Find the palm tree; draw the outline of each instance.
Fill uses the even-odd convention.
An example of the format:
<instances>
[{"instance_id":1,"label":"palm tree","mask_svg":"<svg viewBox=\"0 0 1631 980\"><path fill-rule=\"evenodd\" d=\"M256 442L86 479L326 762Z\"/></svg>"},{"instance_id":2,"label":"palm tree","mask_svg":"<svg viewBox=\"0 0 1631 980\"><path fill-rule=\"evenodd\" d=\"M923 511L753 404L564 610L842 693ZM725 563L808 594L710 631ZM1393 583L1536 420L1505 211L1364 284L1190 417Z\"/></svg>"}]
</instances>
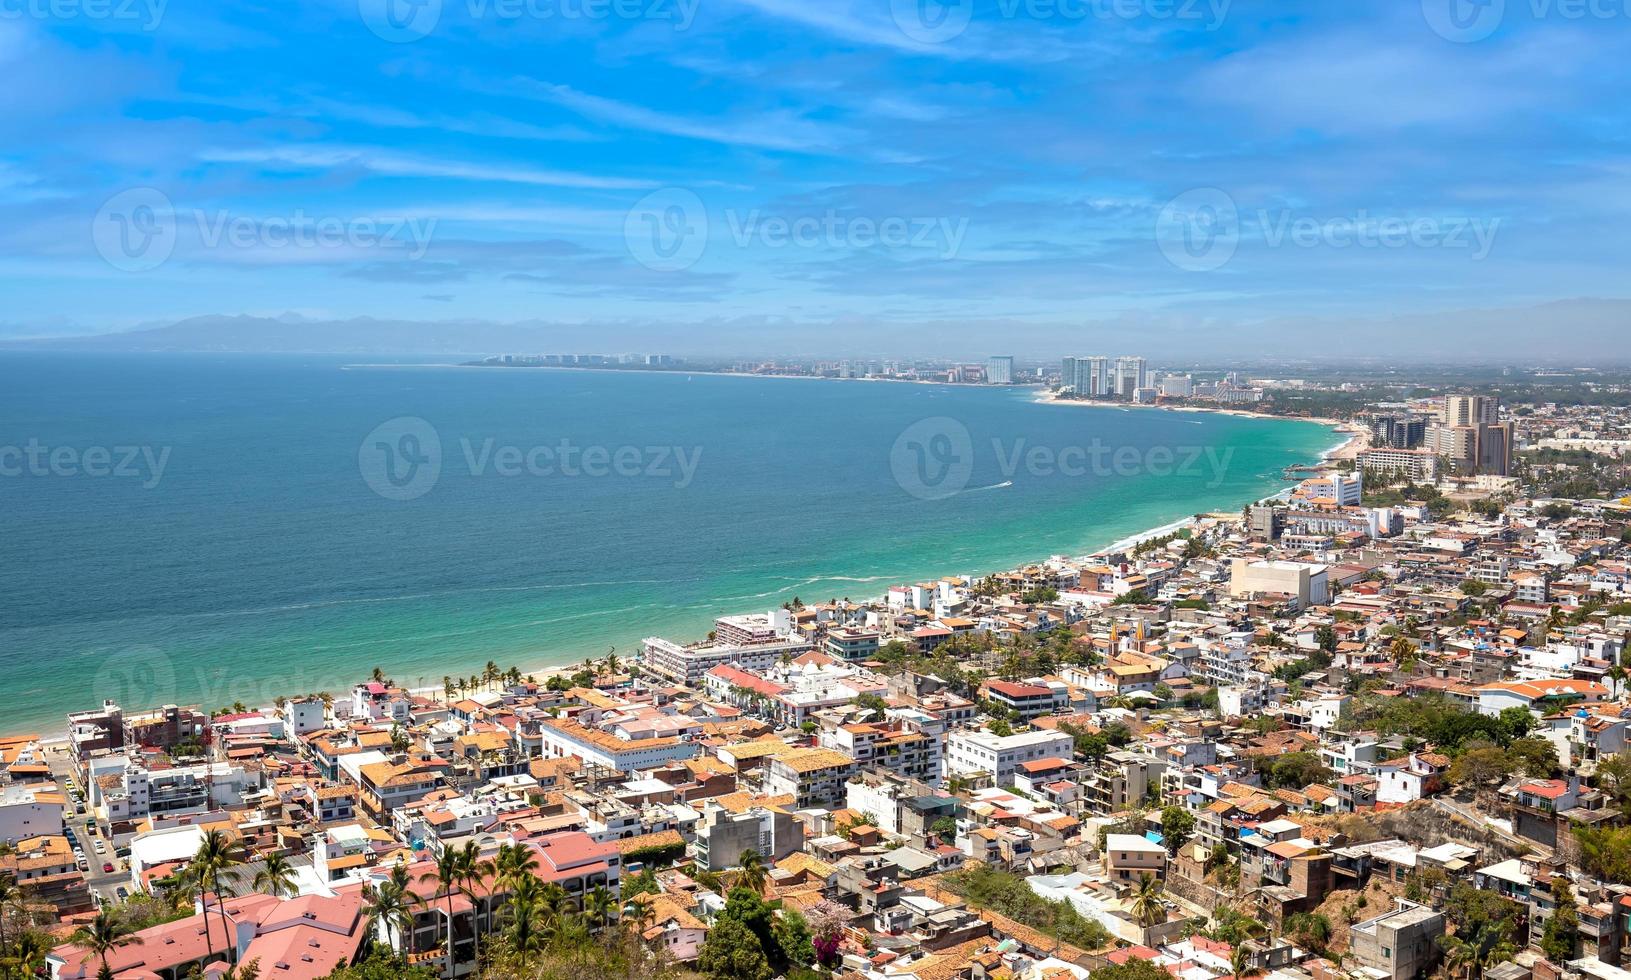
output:
<instances>
[{"instance_id":1,"label":"palm tree","mask_svg":"<svg viewBox=\"0 0 1631 980\"><path fill-rule=\"evenodd\" d=\"M386 941L390 941L390 935L393 930L402 938L402 955L405 966L411 949L413 929L412 905L417 901L416 897L393 881L389 880L376 887L371 884L365 886L363 891L364 901L363 912L371 929L377 930L383 925Z\"/></svg>"},{"instance_id":2,"label":"palm tree","mask_svg":"<svg viewBox=\"0 0 1631 980\"><path fill-rule=\"evenodd\" d=\"M227 922L223 899L228 887L221 882L221 873L243 864L244 848L241 842L228 837L220 830L209 830L205 834L191 863L201 896L214 892L217 910L223 929L223 936L228 938L228 951L229 963L236 963L236 944L230 942L230 931ZM213 955L213 949L209 936L209 908L206 900L203 912L208 951Z\"/></svg>"},{"instance_id":3,"label":"palm tree","mask_svg":"<svg viewBox=\"0 0 1631 980\"><path fill-rule=\"evenodd\" d=\"M254 890L282 898L286 893L292 896L297 890L294 867L281 855L273 854L267 858L259 871L255 874L252 886Z\"/></svg>"},{"instance_id":4,"label":"palm tree","mask_svg":"<svg viewBox=\"0 0 1631 980\"><path fill-rule=\"evenodd\" d=\"M617 915L617 901L603 885L597 885L585 897L585 913L590 923L597 929L603 928L610 924Z\"/></svg>"},{"instance_id":5,"label":"palm tree","mask_svg":"<svg viewBox=\"0 0 1631 980\"><path fill-rule=\"evenodd\" d=\"M492 863L495 877L494 890L508 893L505 902L514 901L513 896L526 881L537 883L536 872L539 866L537 853L524 844L501 844Z\"/></svg>"},{"instance_id":6,"label":"palm tree","mask_svg":"<svg viewBox=\"0 0 1631 980\"><path fill-rule=\"evenodd\" d=\"M502 672L494 661L488 661L483 670L482 679L486 682L490 689L492 684L502 677Z\"/></svg>"},{"instance_id":7,"label":"palm tree","mask_svg":"<svg viewBox=\"0 0 1631 980\"><path fill-rule=\"evenodd\" d=\"M443 681L444 703L450 702L454 693L458 688L450 675L444 675Z\"/></svg>"},{"instance_id":8,"label":"palm tree","mask_svg":"<svg viewBox=\"0 0 1631 980\"><path fill-rule=\"evenodd\" d=\"M1132 900L1132 910L1137 921L1147 929L1166 921L1167 913L1163 898L1163 889L1160 881L1149 874L1143 874L1134 892Z\"/></svg>"},{"instance_id":9,"label":"palm tree","mask_svg":"<svg viewBox=\"0 0 1631 980\"><path fill-rule=\"evenodd\" d=\"M742 851L739 858L740 868L736 878L735 885L748 887L757 894L762 892L766 878L766 867L762 857L753 847Z\"/></svg>"},{"instance_id":10,"label":"palm tree","mask_svg":"<svg viewBox=\"0 0 1631 980\"><path fill-rule=\"evenodd\" d=\"M435 870L426 872L420 876L419 881L427 883L434 883L445 899L447 908L447 932L446 975L450 977L454 976L454 923L453 898L460 882L460 861L458 853L449 848L444 848L437 858Z\"/></svg>"},{"instance_id":11,"label":"palm tree","mask_svg":"<svg viewBox=\"0 0 1631 980\"><path fill-rule=\"evenodd\" d=\"M0 875L0 950L4 950L8 945L5 933L5 920L8 913L14 908L20 906L24 899L24 893L12 874Z\"/></svg>"},{"instance_id":12,"label":"palm tree","mask_svg":"<svg viewBox=\"0 0 1631 980\"><path fill-rule=\"evenodd\" d=\"M8 953L0 962L13 972L4 975L22 977L32 977L45 974L47 956L55 944L47 933L36 931L27 931L17 937L11 945Z\"/></svg>"},{"instance_id":13,"label":"palm tree","mask_svg":"<svg viewBox=\"0 0 1631 980\"><path fill-rule=\"evenodd\" d=\"M523 957L540 951L545 943L545 932L547 912L543 896L543 886L537 877L529 875L518 880L504 910L504 917L508 924L506 934L511 947Z\"/></svg>"},{"instance_id":14,"label":"palm tree","mask_svg":"<svg viewBox=\"0 0 1631 980\"><path fill-rule=\"evenodd\" d=\"M1508 927L1489 920L1482 920L1471 931L1442 938L1441 943L1446 952L1448 962L1455 970L1467 969L1470 980L1476 980L1489 968L1512 959L1517 951L1509 938Z\"/></svg>"},{"instance_id":15,"label":"palm tree","mask_svg":"<svg viewBox=\"0 0 1631 980\"><path fill-rule=\"evenodd\" d=\"M547 915L550 920L557 920L563 917L571 906L571 897L559 883L550 882L542 886L540 894Z\"/></svg>"},{"instance_id":16,"label":"palm tree","mask_svg":"<svg viewBox=\"0 0 1631 980\"><path fill-rule=\"evenodd\" d=\"M458 886L470 898L473 910L473 937L475 962L480 963L480 925L482 898L477 889L484 879L496 875L494 864L481 858L479 846L473 841L467 841L457 854Z\"/></svg>"},{"instance_id":17,"label":"palm tree","mask_svg":"<svg viewBox=\"0 0 1631 980\"><path fill-rule=\"evenodd\" d=\"M130 924L105 907L98 911L93 921L76 929L68 939L70 944L86 951L81 963L93 956L97 957L101 964L100 975L108 977L114 975L108 963L108 955L127 945L142 945L142 940L136 936Z\"/></svg>"},{"instance_id":18,"label":"palm tree","mask_svg":"<svg viewBox=\"0 0 1631 980\"><path fill-rule=\"evenodd\" d=\"M656 913L652 902L637 899L629 902L623 907L621 920L622 924L630 928L633 934L637 938L643 937L644 932L654 920Z\"/></svg>"},{"instance_id":19,"label":"palm tree","mask_svg":"<svg viewBox=\"0 0 1631 980\"><path fill-rule=\"evenodd\" d=\"M1251 965L1251 955L1244 942L1234 944L1230 954L1230 964L1231 970L1236 980L1241 980L1257 972Z\"/></svg>"}]
</instances>

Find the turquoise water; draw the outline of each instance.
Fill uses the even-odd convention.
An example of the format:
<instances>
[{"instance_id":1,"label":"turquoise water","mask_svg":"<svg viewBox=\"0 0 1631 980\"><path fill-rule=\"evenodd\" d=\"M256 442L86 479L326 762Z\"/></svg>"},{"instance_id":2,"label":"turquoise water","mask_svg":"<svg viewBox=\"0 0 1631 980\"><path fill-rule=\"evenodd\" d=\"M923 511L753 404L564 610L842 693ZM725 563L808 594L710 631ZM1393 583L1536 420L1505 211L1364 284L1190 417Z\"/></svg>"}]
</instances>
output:
<instances>
[{"instance_id":1,"label":"turquoise water","mask_svg":"<svg viewBox=\"0 0 1631 980\"><path fill-rule=\"evenodd\" d=\"M354 363L358 358L5 353L0 360L0 606L1 731L60 731L63 714L115 698L128 708L161 703L267 703L278 694L344 689L379 664L400 683L437 685L445 674L474 674L489 660L527 668L634 650L645 635L700 638L716 614L764 610L798 596L807 601L879 595L892 583L945 573L981 573L1054 553L1082 553L1199 511L1234 508L1286 486L1280 471L1339 442L1326 425L1217 415L1035 404L1029 391L858 382ZM606 470L561 472L562 441L570 454L604 450ZM1188 472L1169 472L1204 449Z\"/></svg>"}]
</instances>

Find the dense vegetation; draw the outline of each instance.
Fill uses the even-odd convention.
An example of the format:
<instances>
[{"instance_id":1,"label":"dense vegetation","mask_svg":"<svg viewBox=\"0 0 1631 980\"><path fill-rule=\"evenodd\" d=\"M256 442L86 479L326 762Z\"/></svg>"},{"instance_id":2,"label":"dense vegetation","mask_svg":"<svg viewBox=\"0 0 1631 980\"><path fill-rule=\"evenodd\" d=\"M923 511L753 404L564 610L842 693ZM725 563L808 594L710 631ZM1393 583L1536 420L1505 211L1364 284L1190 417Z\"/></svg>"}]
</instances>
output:
<instances>
[{"instance_id":1,"label":"dense vegetation","mask_svg":"<svg viewBox=\"0 0 1631 980\"><path fill-rule=\"evenodd\" d=\"M1065 942L1087 950L1100 949L1112 940L1103 925L1084 917L1066 901L1050 902L1033 892L1018 875L987 865L975 865L942 877L944 887L961 897L973 908L988 909Z\"/></svg>"}]
</instances>

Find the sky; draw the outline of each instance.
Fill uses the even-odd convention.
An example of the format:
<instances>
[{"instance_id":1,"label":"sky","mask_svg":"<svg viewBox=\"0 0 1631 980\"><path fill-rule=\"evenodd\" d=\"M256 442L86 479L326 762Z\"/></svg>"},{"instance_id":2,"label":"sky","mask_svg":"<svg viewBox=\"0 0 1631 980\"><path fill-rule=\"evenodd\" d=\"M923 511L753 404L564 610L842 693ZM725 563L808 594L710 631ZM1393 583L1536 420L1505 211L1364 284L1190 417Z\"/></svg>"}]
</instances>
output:
<instances>
[{"instance_id":1,"label":"sky","mask_svg":"<svg viewBox=\"0 0 1631 980\"><path fill-rule=\"evenodd\" d=\"M1522 310L1581 301L1624 313L1631 205L1631 0L1400 0L1382 3L1171 0L0 0L0 338L120 331L207 315L551 322L604 327L605 347L664 339L675 350L717 331L744 345L819 344L825 328L858 344L871 328L922 348L1000 346L1004 329L1068 351L1083 324L1116 324L1154 342L1272 323L1298 339L1402 318L1453 343L1482 341L1485 312L1567 348L1568 320L1532 325Z\"/></svg>"}]
</instances>

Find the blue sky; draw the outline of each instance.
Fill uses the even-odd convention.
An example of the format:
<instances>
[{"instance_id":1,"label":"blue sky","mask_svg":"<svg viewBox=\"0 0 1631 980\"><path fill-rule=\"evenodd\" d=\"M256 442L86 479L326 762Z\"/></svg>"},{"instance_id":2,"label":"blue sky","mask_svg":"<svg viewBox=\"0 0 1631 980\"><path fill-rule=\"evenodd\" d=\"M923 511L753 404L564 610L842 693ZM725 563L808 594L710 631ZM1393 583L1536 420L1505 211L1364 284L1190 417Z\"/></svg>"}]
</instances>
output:
<instances>
[{"instance_id":1,"label":"blue sky","mask_svg":"<svg viewBox=\"0 0 1631 980\"><path fill-rule=\"evenodd\" d=\"M1094 321L1174 333L1264 321L1356 322L1441 314L1448 329L1474 329L1468 310L1523 308L1562 299L1625 299L1631 169L1626 83L1631 17L1624 0L1402 0L1396 3L1277 3L1218 0L804 0L0 0L0 292L0 330L11 336L121 329L208 314L603 323L614 347L619 323L670 324L678 335L730 324L776 348L775 332L879 324L924 335L1007 324L1061 333Z\"/></svg>"}]
</instances>

